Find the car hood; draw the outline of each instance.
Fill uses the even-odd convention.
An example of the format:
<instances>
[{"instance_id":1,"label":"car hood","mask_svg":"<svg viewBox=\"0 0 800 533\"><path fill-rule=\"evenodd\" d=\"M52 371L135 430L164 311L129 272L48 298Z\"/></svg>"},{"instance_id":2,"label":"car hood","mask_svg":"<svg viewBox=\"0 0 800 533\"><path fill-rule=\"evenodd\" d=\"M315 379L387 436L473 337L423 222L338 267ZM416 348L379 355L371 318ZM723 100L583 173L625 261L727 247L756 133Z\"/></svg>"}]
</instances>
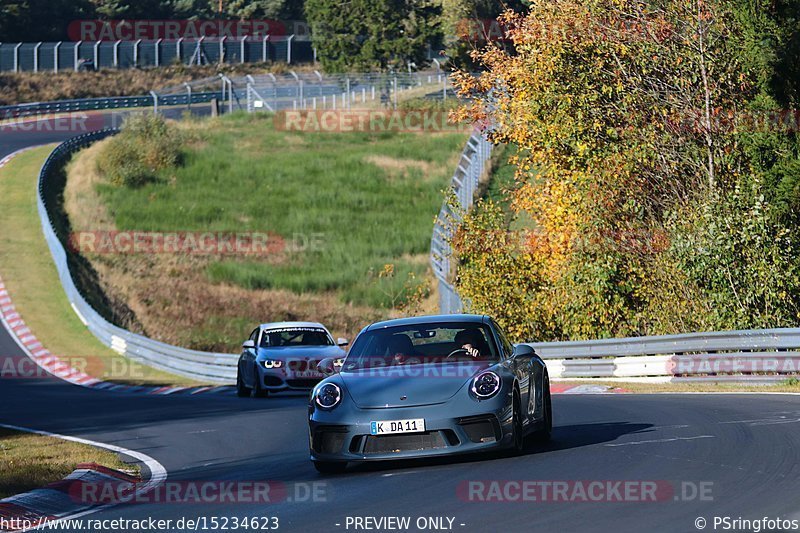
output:
<instances>
[{"instance_id":1,"label":"car hood","mask_svg":"<svg viewBox=\"0 0 800 533\"><path fill-rule=\"evenodd\" d=\"M455 395L478 373L492 365L485 363L462 363L460 364L438 364L389 367L342 372L339 375L354 403L360 408L410 407L444 403Z\"/></svg>"},{"instance_id":2,"label":"car hood","mask_svg":"<svg viewBox=\"0 0 800 533\"><path fill-rule=\"evenodd\" d=\"M331 357L336 358L344 357L345 353L339 346L288 346L286 347L280 347L258 348L258 357L279 360L304 359L312 358L315 360L320 360Z\"/></svg>"}]
</instances>

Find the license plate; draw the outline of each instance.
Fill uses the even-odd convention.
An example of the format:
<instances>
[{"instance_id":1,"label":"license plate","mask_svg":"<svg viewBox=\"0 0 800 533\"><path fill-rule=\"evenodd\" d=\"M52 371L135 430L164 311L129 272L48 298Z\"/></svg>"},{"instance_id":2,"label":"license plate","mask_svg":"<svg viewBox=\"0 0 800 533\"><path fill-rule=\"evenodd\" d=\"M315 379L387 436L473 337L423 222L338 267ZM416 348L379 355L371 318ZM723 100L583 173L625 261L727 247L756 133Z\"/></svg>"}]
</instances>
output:
<instances>
[{"instance_id":1,"label":"license plate","mask_svg":"<svg viewBox=\"0 0 800 533\"><path fill-rule=\"evenodd\" d=\"M423 432L425 431L425 419L407 419L403 420L383 421L371 421L371 434L376 435Z\"/></svg>"},{"instance_id":2,"label":"license plate","mask_svg":"<svg viewBox=\"0 0 800 533\"><path fill-rule=\"evenodd\" d=\"M295 372L294 375L297 378L317 378L321 379L324 377L323 374L316 371L304 371L302 372Z\"/></svg>"}]
</instances>

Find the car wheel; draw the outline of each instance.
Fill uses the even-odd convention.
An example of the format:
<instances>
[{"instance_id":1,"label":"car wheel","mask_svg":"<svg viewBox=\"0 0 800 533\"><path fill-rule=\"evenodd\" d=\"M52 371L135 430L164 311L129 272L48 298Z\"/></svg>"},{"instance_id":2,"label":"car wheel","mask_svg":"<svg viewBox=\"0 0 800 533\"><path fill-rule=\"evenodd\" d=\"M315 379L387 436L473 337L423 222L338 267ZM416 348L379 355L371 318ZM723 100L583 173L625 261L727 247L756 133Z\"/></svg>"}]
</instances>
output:
<instances>
[{"instance_id":1,"label":"car wheel","mask_svg":"<svg viewBox=\"0 0 800 533\"><path fill-rule=\"evenodd\" d=\"M542 426L535 434L536 440L540 442L545 442L550 439L552 431L552 409L550 387L549 377L545 376L544 380L543 401L543 410L544 418Z\"/></svg>"},{"instance_id":2,"label":"car wheel","mask_svg":"<svg viewBox=\"0 0 800 533\"><path fill-rule=\"evenodd\" d=\"M263 386L261 382L261 378L257 368L254 369L255 381L255 385L253 395L258 398L263 398L268 397L269 393L268 391L263 389Z\"/></svg>"},{"instance_id":3,"label":"car wheel","mask_svg":"<svg viewBox=\"0 0 800 533\"><path fill-rule=\"evenodd\" d=\"M326 474L339 474L345 472L347 466L346 462L317 461L316 461L312 461L316 469L319 473Z\"/></svg>"},{"instance_id":4,"label":"car wheel","mask_svg":"<svg viewBox=\"0 0 800 533\"><path fill-rule=\"evenodd\" d=\"M241 376L241 371L237 369L236 391L238 397L249 397L251 393L251 389L245 386L242 375Z\"/></svg>"}]
</instances>

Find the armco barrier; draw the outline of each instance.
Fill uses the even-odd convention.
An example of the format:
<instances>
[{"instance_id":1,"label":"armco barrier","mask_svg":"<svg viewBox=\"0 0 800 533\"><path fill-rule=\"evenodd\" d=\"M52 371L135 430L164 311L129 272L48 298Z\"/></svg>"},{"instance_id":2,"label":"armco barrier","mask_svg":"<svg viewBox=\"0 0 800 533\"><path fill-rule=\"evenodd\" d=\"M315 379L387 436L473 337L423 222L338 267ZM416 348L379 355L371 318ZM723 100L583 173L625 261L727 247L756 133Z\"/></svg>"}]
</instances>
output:
<instances>
[{"instance_id":1,"label":"armco barrier","mask_svg":"<svg viewBox=\"0 0 800 533\"><path fill-rule=\"evenodd\" d=\"M207 103L215 99L221 101L223 97L223 92L199 92L191 95L185 94L146 96L113 97L72 100L65 100L7 106L0 106L0 120L14 118L75 112L162 106L174 106Z\"/></svg>"},{"instance_id":2,"label":"armco barrier","mask_svg":"<svg viewBox=\"0 0 800 533\"><path fill-rule=\"evenodd\" d=\"M58 235L46 202L45 190L51 177L60 170L68 158L78 150L113 134L117 130L104 130L76 137L58 146L47 159L41 170L39 178L38 210L46 240L54 260L60 280L68 298L76 312L87 327L102 343L117 352L147 365L179 375L206 382L231 383L235 382L237 357L231 354L200 352L168 345L128 331L109 323L90 305L77 289L68 266L66 251Z\"/></svg>"},{"instance_id":3,"label":"armco barrier","mask_svg":"<svg viewBox=\"0 0 800 533\"><path fill-rule=\"evenodd\" d=\"M622 378L650 378L665 381L678 380L739 381L778 381L800 373L800 328L696 333L601 340L539 343L529 343L546 361L553 378L590 378L599 377Z\"/></svg>"},{"instance_id":4,"label":"armco barrier","mask_svg":"<svg viewBox=\"0 0 800 533\"><path fill-rule=\"evenodd\" d=\"M664 381L712 381L763 382L785 380L789 376L800 374L800 328L745 331L715 332L588 341L553 342L529 344L545 359L552 378L605 378ZM127 331L108 322L79 293L68 267L67 255L48 210L45 192L49 180L75 151L115 133L115 130L104 130L74 138L58 146L42 167L39 179L38 208L46 240L53 256L62 285L75 310L91 332L105 345L135 360L166 371L203 381L231 384L236 378L236 355L194 351L165 344Z\"/></svg>"}]
</instances>

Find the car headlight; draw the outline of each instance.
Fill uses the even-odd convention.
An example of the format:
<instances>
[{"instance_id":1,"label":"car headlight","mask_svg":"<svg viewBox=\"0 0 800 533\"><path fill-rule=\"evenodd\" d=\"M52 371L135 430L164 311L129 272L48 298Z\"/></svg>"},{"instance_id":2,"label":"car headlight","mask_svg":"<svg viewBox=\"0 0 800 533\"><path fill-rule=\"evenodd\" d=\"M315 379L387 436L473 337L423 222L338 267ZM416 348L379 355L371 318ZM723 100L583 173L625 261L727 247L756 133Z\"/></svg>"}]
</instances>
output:
<instances>
[{"instance_id":1,"label":"car headlight","mask_svg":"<svg viewBox=\"0 0 800 533\"><path fill-rule=\"evenodd\" d=\"M329 410L334 408L341 402L342 394L340 387L333 383L328 383L318 388L315 397L315 404L322 409Z\"/></svg>"},{"instance_id":2,"label":"car headlight","mask_svg":"<svg viewBox=\"0 0 800 533\"><path fill-rule=\"evenodd\" d=\"M279 360L271 360L267 359L263 361L262 362L264 368L269 369L277 369L282 367L283 366L283 362Z\"/></svg>"},{"instance_id":3,"label":"car headlight","mask_svg":"<svg viewBox=\"0 0 800 533\"><path fill-rule=\"evenodd\" d=\"M487 371L480 374L473 379L471 390L474 395L479 399L488 399L497 394L501 387L501 378L495 373L491 371Z\"/></svg>"}]
</instances>

